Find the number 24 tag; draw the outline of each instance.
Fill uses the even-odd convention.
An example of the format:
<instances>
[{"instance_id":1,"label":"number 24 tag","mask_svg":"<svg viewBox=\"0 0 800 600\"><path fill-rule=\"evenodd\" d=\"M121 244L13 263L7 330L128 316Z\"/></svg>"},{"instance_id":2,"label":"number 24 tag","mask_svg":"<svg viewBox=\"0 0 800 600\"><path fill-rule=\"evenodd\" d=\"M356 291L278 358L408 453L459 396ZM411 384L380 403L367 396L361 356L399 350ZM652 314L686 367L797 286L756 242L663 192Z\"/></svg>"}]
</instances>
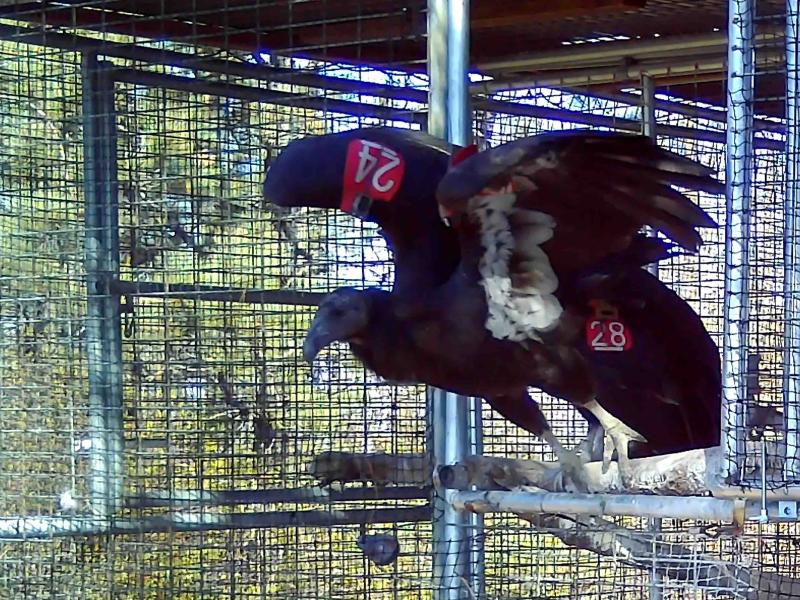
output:
<instances>
[{"instance_id":1,"label":"number 24 tag","mask_svg":"<svg viewBox=\"0 0 800 600\"><path fill-rule=\"evenodd\" d=\"M405 161L399 153L392 149L372 141L357 139L350 142L347 152L340 208L348 213L358 209L365 198L368 204L374 201L390 202L394 198L402 184L405 168Z\"/></svg>"}]
</instances>

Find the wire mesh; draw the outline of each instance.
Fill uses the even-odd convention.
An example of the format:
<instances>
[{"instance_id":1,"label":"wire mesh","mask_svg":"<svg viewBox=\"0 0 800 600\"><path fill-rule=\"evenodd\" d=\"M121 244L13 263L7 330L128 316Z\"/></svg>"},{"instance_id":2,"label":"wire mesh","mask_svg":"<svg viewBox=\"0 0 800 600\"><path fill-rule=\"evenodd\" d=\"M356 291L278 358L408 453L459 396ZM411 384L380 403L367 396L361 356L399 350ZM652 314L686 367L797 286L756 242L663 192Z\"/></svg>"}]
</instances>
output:
<instances>
[{"instance_id":1,"label":"wire mesh","mask_svg":"<svg viewBox=\"0 0 800 600\"><path fill-rule=\"evenodd\" d=\"M753 59L732 74L732 82L746 92L730 95L729 104L742 123L748 111L755 115L753 147L738 146L732 150L738 158L733 162L730 177L742 183L741 194L747 202L744 224L734 237L744 259L744 268L734 273L732 286L741 281L744 295L742 321L743 332L731 348L747 347L735 395L738 400L730 414L726 441L730 465L727 474L731 483L753 488L762 488L762 474L767 489L774 489L797 485L798 481L793 465L797 453L796 394L796 318L794 304L796 283L792 280L794 247L792 192L796 176L790 143L794 126L786 109L795 101L787 95L787 86L793 79L796 66L787 62L790 50L786 31L791 19L786 6L774 6L768 2L741 3L742 21L752 23L752 37L733 42L739 47L752 48ZM786 115L785 127L779 131L773 130L766 115ZM766 455L766 464L762 465L762 445ZM779 143L765 147L768 140ZM743 135L738 144L746 143Z\"/></svg>"},{"instance_id":2,"label":"wire mesh","mask_svg":"<svg viewBox=\"0 0 800 600\"><path fill-rule=\"evenodd\" d=\"M280 211L261 202L260 186L270 158L296 137L381 123L419 127L425 108L427 78L391 64L411 64L403 45L420 37L418 12L391 8L347 20L333 2L315 17L303 3L228 1L222 7L193 1L127 13L133 3L107 2L13 6L16 18L62 27L47 34L77 34L113 68L119 220L118 279L122 361L123 507L111 521L92 517L91 467L97 439L88 416L91 359L86 350L87 304L85 253L84 75L73 38L25 38L22 30L6 31L0 50L0 178L0 323L0 416L0 597L243 598L431 598L431 528L425 489L416 498L309 502L293 492L315 485L305 468L321 451L425 453L424 389L387 385L363 369L340 345L310 368L301 362L299 348L314 307L294 304L303 292L325 292L341 285L390 285L393 275L387 247L374 226L337 214L311 210ZM492 515L482 535L486 598L710 598L797 597L792 576L797 572L796 525L749 525L739 537L711 523L665 520L655 533L643 519L587 520L548 516L527 523L515 517ZM780 138L762 117L755 166L751 282L754 395L742 406L782 408L782 277L784 152L766 143ZM641 121L641 110L628 102L552 87L493 94L492 100L515 103L513 111L478 108L475 138L489 146L550 129L581 126L630 129ZM722 343L723 228L705 232L701 253L660 264L659 274L700 314L715 341ZM724 172L724 120L667 94L670 107L656 110L661 144ZM483 404L485 455L553 459L550 448L499 418ZM537 393L557 437L571 445L586 434L585 422L564 403ZM389 535L400 542L401 556L388 566L373 565L355 541L361 533ZM57 529L54 517L78 517L99 536L19 534L19 522ZM378 43L383 49L381 69L332 59L342 48L366 62ZM723 226L726 206L718 199L697 194L696 200ZM282 293L254 303L242 290L270 290ZM769 447L778 464L770 484L782 484L780 446ZM754 474L753 445L738 460ZM756 596L751 587L770 584L780 591ZM771 92L762 94L763 109L783 99ZM538 108L559 109L563 119L544 118ZM252 52L253 41L268 40L269 52Z\"/></svg>"},{"instance_id":3,"label":"wire mesh","mask_svg":"<svg viewBox=\"0 0 800 600\"><path fill-rule=\"evenodd\" d=\"M113 521L98 517L91 481L104 440L89 417L91 364L103 371L109 360L88 356L84 179L87 105L80 53L65 51L75 38L55 37L57 49L13 41L26 33L16 29L2 48L3 139L7 141L2 212L3 423L0 446L3 532L0 555L2 597L195 597L390 598L417 597L430 586L430 517L425 490L415 490L402 500L309 501L308 462L321 451L424 453L424 397L422 388L394 388L371 377L341 350L311 370L301 363L298 347L314 307L297 306L298 291L324 292L340 285L389 284L392 274L387 249L376 228L350 218L318 212L279 212L260 201L266 163L289 141L305 135L388 121L391 112L413 123L414 103L373 97L360 103L361 69L352 66L340 91L294 84L294 77L326 78L345 70L336 64L249 52L224 52L201 45L208 40L200 30L157 43L124 36L134 17L95 11L95 27L71 29L114 75L115 157L120 269L103 300L120 297L124 493ZM403 553L386 568L373 564L356 541L363 534L396 539ZM284 77L277 83L248 76L253 65L272 67ZM238 296L240 290L271 290L273 295L257 304ZM168 10L137 21L145 29L177 14ZM234 75L198 69L222 57ZM72 525L100 535L60 538ZM34 14L59 20L64 8L54 6ZM86 3L70 14L84 13L100 5ZM113 316L102 315L104 329L113 325ZM398 74L377 74L394 83Z\"/></svg>"}]
</instances>

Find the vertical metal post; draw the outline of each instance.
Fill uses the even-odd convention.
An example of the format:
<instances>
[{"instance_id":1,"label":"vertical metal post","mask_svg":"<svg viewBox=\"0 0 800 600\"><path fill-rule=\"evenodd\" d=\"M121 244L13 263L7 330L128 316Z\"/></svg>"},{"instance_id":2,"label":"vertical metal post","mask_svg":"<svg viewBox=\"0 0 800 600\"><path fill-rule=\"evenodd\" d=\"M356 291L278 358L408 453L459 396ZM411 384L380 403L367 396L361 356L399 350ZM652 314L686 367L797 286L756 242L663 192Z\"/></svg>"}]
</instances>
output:
<instances>
[{"instance_id":1,"label":"vertical metal post","mask_svg":"<svg viewBox=\"0 0 800 600\"><path fill-rule=\"evenodd\" d=\"M722 443L725 450L721 476L730 483L737 483L742 477L741 469L745 454L744 432L746 408L744 404L747 388L747 352L749 309L748 288L751 184L752 180L753 134L754 48L753 43L755 7L755 0L729 0L728 79L726 161L726 210L725 277L722 374L723 391L722 414Z\"/></svg>"},{"instance_id":2,"label":"vertical metal post","mask_svg":"<svg viewBox=\"0 0 800 600\"><path fill-rule=\"evenodd\" d=\"M800 14L800 0L786 0L786 34L785 38L786 66L786 167L784 257L784 357L783 387L786 440L784 477L787 482L796 481L800 476L800 128L800 101L797 96L800 91Z\"/></svg>"},{"instance_id":3,"label":"vertical metal post","mask_svg":"<svg viewBox=\"0 0 800 600\"><path fill-rule=\"evenodd\" d=\"M109 281L119 275L118 193L116 159L116 129L114 103L114 84L109 64L99 61L94 53L86 53L82 62L82 101L84 140L85 245L85 263L88 293L86 335L89 390L90 476L89 485L93 512L99 517L110 518L121 503L123 488L122 360L119 298L109 290Z\"/></svg>"},{"instance_id":4,"label":"vertical metal post","mask_svg":"<svg viewBox=\"0 0 800 600\"><path fill-rule=\"evenodd\" d=\"M468 62L469 38L469 0L428 0L428 63L430 82L428 121L428 132L455 144L465 145L471 142L472 122L469 99ZM434 504L433 544L434 560L434 597L438 600L455 600L484 597L482 537L483 518L479 515L461 513L453 508L450 496L456 492L444 491L436 497ZM480 454L481 448L480 399L461 396L430 387L428 393L430 444L435 465L452 464L471 454Z\"/></svg>"},{"instance_id":5,"label":"vertical metal post","mask_svg":"<svg viewBox=\"0 0 800 600\"><path fill-rule=\"evenodd\" d=\"M642 73L641 78L642 117L642 134L653 139L656 139L656 119L655 96L655 82L653 77L647 73Z\"/></svg>"},{"instance_id":6,"label":"vertical metal post","mask_svg":"<svg viewBox=\"0 0 800 600\"><path fill-rule=\"evenodd\" d=\"M654 79L650 74L642 73L641 78L642 125L642 134L656 141L656 127L655 90L655 83ZM647 270L653 275L658 276L659 268L657 262L647 266ZM658 234L653 230L647 227L647 232L651 235L655 236Z\"/></svg>"},{"instance_id":7,"label":"vertical metal post","mask_svg":"<svg viewBox=\"0 0 800 600\"><path fill-rule=\"evenodd\" d=\"M655 141L657 138L656 134L655 81L653 77L646 73L642 73L641 80L642 126L642 134ZM649 595L650 600L662 600L663 580L662 575L655 570L655 561L650 574ZM662 518L649 518L648 523L648 531L656 535L662 531ZM655 276L658 276L658 262L647 266L647 270ZM648 234L653 236L658 235L654 230L647 228Z\"/></svg>"}]
</instances>

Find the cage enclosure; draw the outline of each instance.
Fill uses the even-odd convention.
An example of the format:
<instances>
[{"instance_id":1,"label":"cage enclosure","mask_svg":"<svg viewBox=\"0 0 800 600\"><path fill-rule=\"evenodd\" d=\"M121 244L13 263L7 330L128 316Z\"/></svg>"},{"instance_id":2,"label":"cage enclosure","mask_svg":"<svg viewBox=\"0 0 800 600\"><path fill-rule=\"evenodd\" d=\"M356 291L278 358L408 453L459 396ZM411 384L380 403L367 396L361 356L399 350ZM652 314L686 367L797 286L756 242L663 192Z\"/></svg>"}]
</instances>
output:
<instances>
[{"instance_id":1,"label":"cage enclosure","mask_svg":"<svg viewBox=\"0 0 800 600\"><path fill-rule=\"evenodd\" d=\"M17 598L719 598L800 598L797 515L800 498L800 347L798 227L798 1L572 0L501 5L483 0L348 0L38 1L0 0L0 597ZM390 288L394 279L392 251L376 225L336 210L277 207L262 198L264 175L289 142L306 137L380 125L424 131L458 146L475 141L481 150L550 130L587 129L645 133L665 148L709 166L727 186L726 195L689 194L720 226L704 232L700 251L660 262L654 272L700 316L720 352L722 384L720 445L636 462L638 479L627 490L592 463L590 494L566 493L550 447L498 415L484 401L418 385L392 385L367 370L343 345L332 346L311 367L302 359L303 340L320 299L339 286ZM569 404L532 389L557 437L572 447L586 437L587 423ZM326 158L302 167L310 179Z\"/></svg>"}]
</instances>

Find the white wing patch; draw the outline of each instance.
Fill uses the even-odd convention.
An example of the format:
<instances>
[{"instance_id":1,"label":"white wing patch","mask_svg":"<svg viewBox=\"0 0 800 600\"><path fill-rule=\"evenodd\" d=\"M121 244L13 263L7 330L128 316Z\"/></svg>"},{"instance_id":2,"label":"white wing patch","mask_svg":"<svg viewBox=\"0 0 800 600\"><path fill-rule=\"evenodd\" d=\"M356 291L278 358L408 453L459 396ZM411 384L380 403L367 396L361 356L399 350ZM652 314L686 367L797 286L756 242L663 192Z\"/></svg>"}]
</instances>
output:
<instances>
[{"instance_id":1,"label":"white wing patch","mask_svg":"<svg viewBox=\"0 0 800 600\"><path fill-rule=\"evenodd\" d=\"M550 328L561 315L563 308L554 294L559 284L546 253L539 247L553 236L556 223L549 215L536 211L512 208L517 196L504 190L495 194L477 196L470 199L469 209L478 218L484 251L479 267L488 307L486 327L495 338L522 341L528 339L541 340L538 334ZM521 272L514 282L509 264L513 253L522 259L520 266Z\"/></svg>"}]
</instances>

